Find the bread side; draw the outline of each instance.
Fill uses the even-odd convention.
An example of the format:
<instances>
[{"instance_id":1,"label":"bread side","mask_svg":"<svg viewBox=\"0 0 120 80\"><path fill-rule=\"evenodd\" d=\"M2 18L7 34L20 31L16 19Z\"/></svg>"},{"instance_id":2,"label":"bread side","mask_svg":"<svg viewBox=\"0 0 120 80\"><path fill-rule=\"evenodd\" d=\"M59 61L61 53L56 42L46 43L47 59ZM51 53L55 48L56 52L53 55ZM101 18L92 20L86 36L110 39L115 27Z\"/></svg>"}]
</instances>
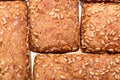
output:
<instances>
[{"instance_id":1,"label":"bread side","mask_svg":"<svg viewBox=\"0 0 120 80\"><path fill-rule=\"evenodd\" d=\"M29 80L30 78L30 72L29 67L30 69L29 60L30 62L29 58L28 45L27 32L28 34L27 25L27 16L26 12L27 8L26 7L26 3L21 1L16 1L10 2L12 1L2 2L1 0L0 5L0 80Z\"/></svg>"},{"instance_id":2,"label":"bread side","mask_svg":"<svg viewBox=\"0 0 120 80\"><path fill-rule=\"evenodd\" d=\"M120 4L110 3L85 3L87 4L83 4L82 19L82 24L81 28L82 26L81 32L82 30L82 51L85 52L115 52L113 53L117 52L120 52L120 39L119 41L120 35L120 12L119 14L120 10Z\"/></svg>"},{"instance_id":3,"label":"bread side","mask_svg":"<svg viewBox=\"0 0 120 80\"><path fill-rule=\"evenodd\" d=\"M34 80L41 80L39 79L46 80L118 80L120 79L119 75L120 77L120 54L111 55L105 54L102 55L98 54L40 54L36 56L34 66Z\"/></svg>"},{"instance_id":4,"label":"bread side","mask_svg":"<svg viewBox=\"0 0 120 80\"><path fill-rule=\"evenodd\" d=\"M60 0L45 0L39 1L29 0L29 7L30 15L29 13L30 21L30 46L32 51L39 52L65 52L74 51L78 50L79 46L79 32L78 15L78 5L79 0Z\"/></svg>"}]
</instances>

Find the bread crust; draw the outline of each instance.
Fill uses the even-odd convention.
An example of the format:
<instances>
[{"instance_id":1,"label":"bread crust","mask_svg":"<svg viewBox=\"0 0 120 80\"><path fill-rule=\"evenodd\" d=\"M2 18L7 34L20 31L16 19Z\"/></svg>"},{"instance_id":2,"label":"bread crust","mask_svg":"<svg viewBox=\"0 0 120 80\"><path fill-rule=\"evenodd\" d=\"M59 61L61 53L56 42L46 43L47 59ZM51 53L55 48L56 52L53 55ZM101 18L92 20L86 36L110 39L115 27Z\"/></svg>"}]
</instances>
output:
<instances>
[{"instance_id":1,"label":"bread crust","mask_svg":"<svg viewBox=\"0 0 120 80\"><path fill-rule=\"evenodd\" d=\"M29 0L29 8L30 14L29 12L30 22L30 47L32 51L39 52L64 52L75 51L79 49L79 32L78 15L78 8L79 0Z\"/></svg>"},{"instance_id":2,"label":"bread crust","mask_svg":"<svg viewBox=\"0 0 120 80\"><path fill-rule=\"evenodd\" d=\"M27 11L26 3L21 1L0 1L0 80L30 80L30 67L28 45L28 39L27 35L28 31L27 26L27 15L26 11Z\"/></svg>"},{"instance_id":3,"label":"bread crust","mask_svg":"<svg viewBox=\"0 0 120 80\"><path fill-rule=\"evenodd\" d=\"M110 3L85 3L84 5L83 3L82 18L82 24L81 28L82 34L82 51L85 52L112 52L117 53L115 52L120 52L120 4Z\"/></svg>"},{"instance_id":4,"label":"bread crust","mask_svg":"<svg viewBox=\"0 0 120 80\"><path fill-rule=\"evenodd\" d=\"M66 80L119 80L120 78L120 54L111 55L109 54L83 54L80 53L76 54L39 54L35 57L34 68L34 80Z\"/></svg>"}]
</instances>

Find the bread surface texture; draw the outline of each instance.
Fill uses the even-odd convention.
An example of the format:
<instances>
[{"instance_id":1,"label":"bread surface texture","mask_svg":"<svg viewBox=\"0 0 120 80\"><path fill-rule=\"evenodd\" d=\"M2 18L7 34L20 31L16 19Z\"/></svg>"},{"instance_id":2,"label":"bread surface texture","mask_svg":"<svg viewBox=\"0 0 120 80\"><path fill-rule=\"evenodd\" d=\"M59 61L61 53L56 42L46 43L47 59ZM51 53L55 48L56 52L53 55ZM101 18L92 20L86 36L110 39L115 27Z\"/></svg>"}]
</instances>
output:
<instances>
[{"instance_id":1,"label":"bread surface texture","mask_svg":"<svg viewBox=\"0 0 120 80\"><path fill-rule=\"evenodd\" d=\"M34 80L66 80L119 80L120 78L120 54L111 55L105 54L83 54L80 53L76 54L39 54L35 57L34 66Z\"/></svg>"},{"instance_id":2,"label":"bread surface texture","mask_svg":"<svg viewBox=\"0 0 120 80\"><path fill-rule=\"evenodd\" d=\"M28 40L27 35L28 31L27 26L27 16L26 9L27 11L26 3L21 1L0 1L0 80L30 80L30 65L28 46Z\"/></svg>"},{"instance_id":3,"label":"bread surface texture","mask_svg":"<svg viewBox=\"0 0 120 80\"><path fill-rule=\"evenodd\" d=\"M82 18L81 34L82 36L82 51L85 52L115 52L113 53L118 52L120 52L120 4L110 3L85 3L84 5L83 3Z\"/></svg>"},{"instance_id":4,"label":"bread surface texture","mask_svg":"<svg viewBox=\"0 0 120 80\"><path fill-rule=\"evenodd\" d=\"M79 35L80 29L79 31L78 16L78 8L79 0L42 0L38 1L34 0L29 0L29 6L30 14L29 12L30 24L30 47L32 51L39 52L66 52L75 51L79 49Z\"/></svg>"}]
</instances>

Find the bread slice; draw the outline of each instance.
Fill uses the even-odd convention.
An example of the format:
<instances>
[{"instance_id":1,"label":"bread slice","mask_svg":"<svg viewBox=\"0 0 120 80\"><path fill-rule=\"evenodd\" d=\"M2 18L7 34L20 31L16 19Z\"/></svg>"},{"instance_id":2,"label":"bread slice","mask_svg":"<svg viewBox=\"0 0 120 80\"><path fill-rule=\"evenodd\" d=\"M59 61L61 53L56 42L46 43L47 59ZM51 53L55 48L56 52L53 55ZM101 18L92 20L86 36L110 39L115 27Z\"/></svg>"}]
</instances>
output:
<instances>
[{"instance_id":1,"label":"bread slice","mask_svg":"<svg viewBox=\"0 0 120 80\"><path fill-rule=\"evenodd\" d=\"M79 49L79 31L78 10L79 0L41 0L43 1L39 0L37 1L35 0L29 0L29 8L30 14L29 12L30 22L30 47L32 51L39 52L66 52L75 51Z\"/></svg>"},{"instance_id":2,"label":"bread slice","mask_svg":"<svg viewBox=\"0 0 120 80\"><path fill-rule=\"evenodd\" d=\"M109 54L84 54L79 53L77 54L39 54L35 57L34 68L34 79L37 80L69 80L119 80L120 78L120 54L111 55Z\"/></svg>"},{"instance_id":3,"label":"bread slice","mask_svg":"<svg viewBox=\"0 0 120 80\"><path fill-rule=\"evenodd\" d=\"M112 3L85 3L84 5L83 3L82 19L81 34L82 36L82 51L85 52L112 52L117 53L115 52L120 52L120 4Z\"/></svg>"},{"instance_id":4,"label":"bread slice","mask_svg":"<svg viewBox=\"0 0 120 80\"><path fill-rule=\"evenodd\" d=\"M27 26L27 12L26 14L27 8L26 3L21 1L0 1L0 80L30 80L30 67L29 60L28 43L28 39L27 35L28 31Z\"/></svg>"}]
</instances>

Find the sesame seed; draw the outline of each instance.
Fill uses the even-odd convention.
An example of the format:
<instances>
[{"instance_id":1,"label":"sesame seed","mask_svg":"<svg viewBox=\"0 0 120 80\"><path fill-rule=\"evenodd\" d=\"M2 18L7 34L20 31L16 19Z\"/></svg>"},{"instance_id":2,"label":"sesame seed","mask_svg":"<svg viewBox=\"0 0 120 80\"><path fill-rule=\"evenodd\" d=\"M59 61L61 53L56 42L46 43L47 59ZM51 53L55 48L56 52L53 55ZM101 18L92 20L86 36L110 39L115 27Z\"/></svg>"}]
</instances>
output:
<instances>
[{"instance_id":1,"label":"sesame seed","mask_svg":"<svg viewBox=\"0 0 120 80\"><path fill-rule=\"evenodd\" d=\"M0 36L0 42L4 41L3 40L2 36L1 38Z\"/></svg>"},{"instance_id":2,"label":"sesame seed","mask_svg":"<svg viewBox=\"0 0 120 80\"><path fill-rule=\"evenodd\" d=\"M120 61L120 59L119 58L115 58L115 60L118 64Z\"/></svg>"},{"instance_id":3,"label":"sesame seed","mask_svg":"<svg viewBox=\"0 0 120 80\"><path fill-rule=\"evenodd\" d=\"M94 48L98 51L102 48Z\"/></svg>"},{"instance_id":4,"label":"sesame seed","mask_svg":"<svg viewBox=\"0 0 120 80\"><path fill-rule=\"evenodd\" d=\"M48 65L49 64L43 64L42 67L46 68Z\"/></svg>"},{"instance_id":5,"label":"sesame seed","mask_svg":"<svg viewBox=\"0 0 120 80\"><path fill-rule=\"evenodd\" d=\"M79 72L80 76L82 74L82 70L80 68Z\"/></svg>"},{"instance_id":6,"label":"sesame seed","mask_svg":"<svg viewBox=\"0 0 120 80\"><path fill-rule=\"evenodd\" d=\"M104 46L105 43L104 39L103 41L102 39L101 44L103 44Z\"/></svg>"},{"instance_id":7,"label":"sesame seed","mask_svg":"<svg viewBox=\"0 0 120 80\"><path fill-rule=\"evenodd\" d=\"M60 75L60 78L63 79L67 79L64 75Z\"/></svg>"},{"instance_id":8,"label":"sesame seed","mask_svg":"<svg viewBox=\"0 0 120 80\"><path fill-rule=\"evenodd\" d=\"M103 75L106 73L104 72L99 73Z\"/></svg>"},{"instance_id":9,"label":"sesame seed","mask_svg":"<svg viewBox=\"0 0 120 80\"><path fill-rule=\"evenodd\" d=\"M93 75L95 75L93 74L95 73L90 71L90 74Z\"/></svg>"},{"instance_id":10,"label":"sesame seed","mask_svg":"<svg viewBox=\"0 0 120 80\"><path fill-rule=\"evenodd\" d=\"M3 24L6 24L7 22L5 18L2 18L3 22Z\"/></svg>"},{"instance_id":11,"label":"sesame seed","mask_svg":"<svg viewBox=\"0 0 120 80\"><path fill-rule=\"evenodd\" d=\"M36 73L36 77L38 78L39 77L39 73Z\"/></svg>"},{"instance_id":12,"label":"sesame seed","mask_svg":"<svg viewBox=\"0 0 120 80\"><path fill-rule=\"evenodd\" d=\"M108 49L108 51L113 52L115 50L113 49Z\"/></svg>"},{"instance_id":13,"label":"sesame seed","mask_svg":"<svg viewBox=\"0 0 120 80\"><path fill-rule=\"evenodd\" d=\"M21 76L18 72L17 74L17 77L20 78L21 78Z\"/></svg>"}]
</instances>

